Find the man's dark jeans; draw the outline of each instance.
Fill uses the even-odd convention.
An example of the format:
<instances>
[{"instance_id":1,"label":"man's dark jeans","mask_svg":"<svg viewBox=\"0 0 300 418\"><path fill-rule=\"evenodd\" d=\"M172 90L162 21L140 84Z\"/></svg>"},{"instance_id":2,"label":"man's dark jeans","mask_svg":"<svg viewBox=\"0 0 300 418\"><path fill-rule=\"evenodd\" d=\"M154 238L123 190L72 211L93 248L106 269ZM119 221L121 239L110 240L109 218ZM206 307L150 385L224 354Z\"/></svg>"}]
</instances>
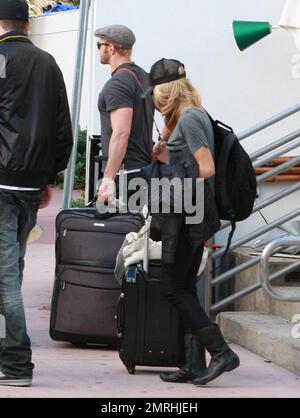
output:
<instances>
[{"instance_id":1,"label":"man's dark jeans","mask_svg":"<svg viewBox=\"0 0 300 418\"><path fill-rule=\"evenodd\" d=\"M25 376L28 377L32 376L32 370L34 366L31 360L31 343L27 334L24 307L21 290L24 266L24 257L26 248L26 244L31 230L36 224L37 211L39 206L40 192L27 192L9 191L1 189L0 192L0 309L1 319L5 324L6 335L0 335L0 368L3 374L21 377Z\"/></svg>"}]
</instances>

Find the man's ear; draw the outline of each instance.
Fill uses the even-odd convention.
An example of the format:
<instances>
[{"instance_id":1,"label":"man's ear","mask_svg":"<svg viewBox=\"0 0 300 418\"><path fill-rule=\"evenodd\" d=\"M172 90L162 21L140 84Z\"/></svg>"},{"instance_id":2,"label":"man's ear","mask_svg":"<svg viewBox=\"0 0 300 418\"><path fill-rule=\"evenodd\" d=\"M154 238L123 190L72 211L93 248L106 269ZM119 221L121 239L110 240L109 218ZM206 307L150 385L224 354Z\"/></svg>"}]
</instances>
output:
<instances>
[{"instance_id":1,"label":"man's ear","mask_svg":"<svg viewBox=\"0 0 300 418\"><path fill-rule=\"evenodd\" d=\"M30 26L31 26L30 22L26 22L24 26L24 32L28 34L30 30Z\"/></svg>"}]
</instances>

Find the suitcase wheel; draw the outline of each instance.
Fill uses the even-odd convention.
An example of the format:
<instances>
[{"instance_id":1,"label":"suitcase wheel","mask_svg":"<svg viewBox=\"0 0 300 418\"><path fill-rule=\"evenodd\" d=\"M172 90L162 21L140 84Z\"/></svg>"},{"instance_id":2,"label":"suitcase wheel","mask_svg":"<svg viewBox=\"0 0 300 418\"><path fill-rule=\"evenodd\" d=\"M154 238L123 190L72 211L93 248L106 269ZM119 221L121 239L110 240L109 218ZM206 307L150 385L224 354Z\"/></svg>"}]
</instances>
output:
<instances>
[{"instance_id":1,"label":"suitcase wheel","mask_svg":"<svg viewBox=\"0 0 300 418\"><path fill-rule=\"evenodd\" d=\"M135 372L135 365L128 365L127 367L126 365L128 373L130 374L134 374Z\"/></svg>"}]
</instances>

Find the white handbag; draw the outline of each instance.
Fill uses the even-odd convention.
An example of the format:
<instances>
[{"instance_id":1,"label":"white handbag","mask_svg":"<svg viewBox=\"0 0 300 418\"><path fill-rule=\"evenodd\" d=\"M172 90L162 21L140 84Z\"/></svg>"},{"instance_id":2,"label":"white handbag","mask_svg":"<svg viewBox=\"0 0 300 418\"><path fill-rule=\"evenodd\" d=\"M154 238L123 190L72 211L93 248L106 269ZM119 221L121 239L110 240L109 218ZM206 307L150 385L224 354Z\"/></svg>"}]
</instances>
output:
<instances>
[{"instance_id":1,"label":"white handbag","mask_svg":"<svg viewBox=\"0 0 300 418\"><path fill-rule=\"evenodd\" d=\"M144 259L144 238L145 232L149 230L151 221L150 217L149 217L140 231L136 232L132 232L126 235L126 241L129 243L122 248L122 253L124 260L124 266L126 267L130 265L138 263ZM161 241L157 242L149 239L149 260L157 260L161 259L162 251L162 245Z\"/></svg>"},{"instance_id":2,"label":"white handbag","mask_svg":"<svg viewBox=\"0 0 300 418\"><path fill-rule=\"evenodd\" d=\"M150 227L151 217L149 216L146 221L145 224L141 230L137 232L132 232L126 235L125 239L116 259L116 263L114 272L117 280L122 285L123 276L127 266L139 263L144 261L145 250L144 249L145 238L145 234ZM155 260L160 260L162 253L162 243L154 241L150 239L148 241L149 248L148 249L148 259Z\"/></svg>"}]
</instances>

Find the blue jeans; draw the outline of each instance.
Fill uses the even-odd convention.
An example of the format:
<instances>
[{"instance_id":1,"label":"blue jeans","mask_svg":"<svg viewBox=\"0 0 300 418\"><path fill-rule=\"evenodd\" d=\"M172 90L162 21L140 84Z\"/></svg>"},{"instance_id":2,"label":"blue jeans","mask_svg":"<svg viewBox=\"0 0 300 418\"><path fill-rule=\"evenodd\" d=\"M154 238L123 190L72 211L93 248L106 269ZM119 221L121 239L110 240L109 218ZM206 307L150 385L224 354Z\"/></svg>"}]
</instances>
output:
<instances>
[{"instance_id":1,"label":"blue jeans","mask_svg":"<svg viewBox=\"0 0 300 418\"><path fill-rule=\"evenodd\" d=\"M4 317L5 325L6 335L0 335L0 368L3 374L21 377L27 377L32 376L32 370L34 366L31 360L31 343L27 334L25 316L21 287L22 283L24 266L24 257L26 249L26 245L31 229L35 226L40 197L40 192L27 192L7 191L2 189L0 192L0 314Z\"/></svg>"}]
</instances>

